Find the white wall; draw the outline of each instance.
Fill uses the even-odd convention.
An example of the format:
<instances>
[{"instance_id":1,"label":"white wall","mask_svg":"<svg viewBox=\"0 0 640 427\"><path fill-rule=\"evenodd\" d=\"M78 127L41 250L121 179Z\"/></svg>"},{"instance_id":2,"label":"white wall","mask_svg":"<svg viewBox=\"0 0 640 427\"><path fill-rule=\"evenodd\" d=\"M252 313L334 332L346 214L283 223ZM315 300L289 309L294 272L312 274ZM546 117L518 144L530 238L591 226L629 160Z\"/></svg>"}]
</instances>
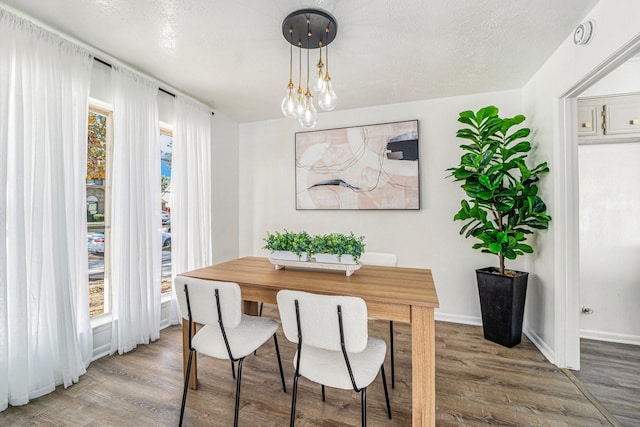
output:
<instances>
[{"instance_id":1,"label":"white wall","mask_svg":"<svg viewBox=\"0 0 640 427\"><path fill-rule=\"evenodd\" d=\"M580 97L598 96L629 93L640 92L640 57L634 57L622 65L582 93Z\"/></svg>"},{"instance_id":2,"label":"white wall","mask_svg":"<svg viewBox=\"0 0 640 427\"><path fill-rule=\"evenodd\" d=\"M633 143L585 145L579 146L580 180L580 260L581 306L593 308L593 313L581 315L581 335L585 337L640 344L640 312L637 305L640 299L640 194L637 187L640 180L640 140Z\"/></svg>"},{"instance_id":3,"label":"white wall","mask_svg":"<svg viewBox=\"0 0 640 427\"><path fill-rule=\"evenodd\" d=\"M238 237L239 233L239 177L238 173L239 149L239 124L217 111L212 121L212 188L214 205L212 207L212 223L213 262L217 263L237 258L239 253Z\"/></svg>"},{"instance_id":4,"label":"white wall","mask_svg":"<svg viewBox=\"0 0 640 427\"><path fill-rule=\"evenodd\" d=\"M590 45L574 46L571 34L527 84L523 89L524 114L529 118L537 140L541 142L538 152L541 158L550 159L551 176L542 183L542 191L549 203L550 213L555 218L548 233L540 234L538 256L533 259L532 268L534 279L527 298L540 310L530 310L525 313L528 330L548 357L560 366L579 367L579 286L574 282L578 280L576 268L578 264L577 233L577 173L577 144L575 133L565 127L565 104L561 98L609 61L614 54L640 34L640 2L633 0L601 0L585 19L595 19L596 29Z\"/></svg>"},{"instance_id":5,"label":"white wall","mask_svg":"<svg viewBox=\"0 0 640 427\"><path fill-rule=\"evenodd\" d=\"M352 231L357 235L365 235L366 250L397 253L400 266L432 268L441 307L436 313L437 318L479 324L480 315L475 272L476 268L498 264L496 258L471 250L472 242L458 235L461 223L454 223L452 217L457 212L463 193L458 184L447 178L446 169L458 163L461 152L455 133L460 128L457 118L460 111L479 108L491 104L498 106L504 115L513 115L521 113L520 91L500 92L399 104L347 111L338 111L320 115L317 130L415 119L419 120L420 173L421 181L421 211L296 211L294 190L295 182L294 137L300 129L295 120L281 119L240 125L240 175L239 179L240 209L240 256L266 256L267 252L261 249L266 233L286 228L290 231L306 230L311 233L346 232ZM523 268L521 263L509 265L519 269Z\"/></svg>"}]
</instances>

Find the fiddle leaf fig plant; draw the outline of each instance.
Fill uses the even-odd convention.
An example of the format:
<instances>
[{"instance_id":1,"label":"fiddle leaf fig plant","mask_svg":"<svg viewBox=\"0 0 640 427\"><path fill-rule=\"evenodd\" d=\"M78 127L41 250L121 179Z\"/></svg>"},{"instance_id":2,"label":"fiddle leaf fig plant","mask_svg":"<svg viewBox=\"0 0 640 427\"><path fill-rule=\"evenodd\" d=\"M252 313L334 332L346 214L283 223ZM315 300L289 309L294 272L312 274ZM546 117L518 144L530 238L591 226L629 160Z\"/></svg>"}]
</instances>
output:
<instances>
[{"instance_id":1,"label":"fiddle leaf fig plant","mask_svg":"<svg viewBox=\"0 0 640 427\"><path fill-rule=\"evenodd\" d=\"M525 127L515 128L526 120L523 115L507 118L500 117L498 107L488 106L476 111L464 111L460 113L458 121L466 126L458 130L456 136L466 141L460 147L463 151L459 165L448 169L456 182L460 182L467 197L461 201L461 209L454 215L454 220L464 222L459 234L479 240L472 248L497 255L500 263L499 269L500 275L505 275L505 258L512 260L526 253L533 253L533 249L525 240L536 230L547 229L552 218L546 213L546 205L538 193L538 182L541 176L549 172L548 164L544 162L530 168L526 162L532 144L527 140L531 130Z\"/></svg>"}]
</instances>

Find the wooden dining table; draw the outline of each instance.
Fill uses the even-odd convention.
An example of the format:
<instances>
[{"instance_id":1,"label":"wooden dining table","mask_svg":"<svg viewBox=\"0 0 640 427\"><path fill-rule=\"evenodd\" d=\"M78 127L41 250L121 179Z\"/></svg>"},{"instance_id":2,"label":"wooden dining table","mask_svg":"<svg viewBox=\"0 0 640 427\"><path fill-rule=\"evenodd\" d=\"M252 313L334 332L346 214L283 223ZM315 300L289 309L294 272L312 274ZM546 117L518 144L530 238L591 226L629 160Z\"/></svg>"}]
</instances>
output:
<instances>
[{"instance_id":1,"label":"wooden dining table","mask_svg":"<svg viewBox=\"0 0 640 427\"><path fill-rule=\"evenodd\" d=\"M290 289L330 295L349 295L363 298L366 303L369 317L411 323L412 378L412 426L435 426L435 331L434 310L439 304L431 271L427 269L363 265L349 277L344 273L286 267L277 271L268 259L260 257L244 257L230 261L183 273L180 275L197 278L238 283L241 288L245 314L257 314L259 302L276 304L276 296L279 290ZM189 332L188 321L183 321L183 352L185 373L188 356L188 342ZM197 364L194 356L188 385L194 390L197 386Z\"/></svg>"}]
</instances>

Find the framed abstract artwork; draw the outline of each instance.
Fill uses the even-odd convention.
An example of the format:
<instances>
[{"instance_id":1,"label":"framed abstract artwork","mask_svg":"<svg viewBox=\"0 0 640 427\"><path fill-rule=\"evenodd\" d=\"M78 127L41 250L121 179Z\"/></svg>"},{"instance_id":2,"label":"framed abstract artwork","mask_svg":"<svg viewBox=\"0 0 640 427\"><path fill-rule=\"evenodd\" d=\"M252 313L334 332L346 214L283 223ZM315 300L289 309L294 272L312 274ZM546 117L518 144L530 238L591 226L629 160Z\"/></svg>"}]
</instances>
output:
<instances>
[{"instance_id":1,"label":"framed abstract artwork","mask_svg":"<svg viewBox=\"0 0 640 427\"><path fill-rule=\"evenodd\" d=\"M420 193L418 127L418 120L296 133L295 138L296 194L296 209L301 210L335 209L344 210L416 210L420 209Z\"/></svg>"}]
</instances>

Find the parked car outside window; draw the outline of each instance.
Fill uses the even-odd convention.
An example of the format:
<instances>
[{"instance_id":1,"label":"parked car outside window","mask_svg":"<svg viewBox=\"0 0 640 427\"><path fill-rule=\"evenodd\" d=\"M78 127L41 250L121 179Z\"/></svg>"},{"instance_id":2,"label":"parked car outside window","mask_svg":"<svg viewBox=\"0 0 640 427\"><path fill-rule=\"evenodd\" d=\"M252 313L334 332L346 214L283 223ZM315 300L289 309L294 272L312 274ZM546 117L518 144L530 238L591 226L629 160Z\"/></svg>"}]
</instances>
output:
<instances>
[{"instance_id":1,"label":"parked car outside window","mask_svg":"<svg viewBox=\"0 0 640 427\"><path fill-rule=\"evenodd\" d=\"M104 232L95 232L88 235L88 251L91 253L104 253Z\"/></svg>"},{"instance_id":2,"label":"parked car outside window","mask_svg":"<svg viewBox=\"0 0 640 427\"><path fill-rule=\"evenodd\" d=\"M166 211L162 211L162 224L167 224L171 222L171 214Z\"/></svg>"},{"instance_id":3,"label":"parked car outside window","mask_svg":"<svg viewBox=\"0 0 640 427\"><path fill-rule=\"evenodd\" d=\"M95 232L88 235L87 239L88 245L88 252L96 254L104 254L104 232ZM162 248L171 248L171 233L163 232L162 235Z\"/></svg>"}]
</instances>

